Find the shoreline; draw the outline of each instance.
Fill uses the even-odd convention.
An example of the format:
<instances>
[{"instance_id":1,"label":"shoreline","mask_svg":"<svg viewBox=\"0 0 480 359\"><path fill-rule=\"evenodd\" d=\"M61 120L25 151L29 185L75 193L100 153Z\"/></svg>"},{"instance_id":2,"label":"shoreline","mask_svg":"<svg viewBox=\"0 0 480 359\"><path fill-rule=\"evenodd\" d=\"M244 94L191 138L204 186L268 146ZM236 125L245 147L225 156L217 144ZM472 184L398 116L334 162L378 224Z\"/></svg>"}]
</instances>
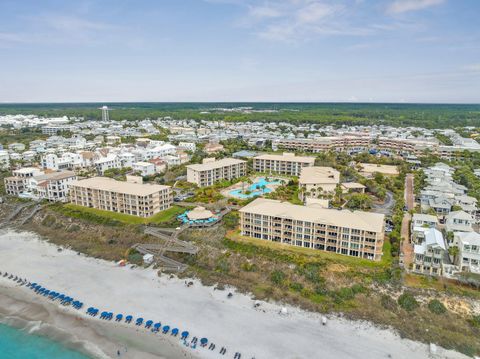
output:
<instances>
[{"instance_id":1,"label":"shoreline","mask_svg":"<svg viewBox=\"0 0 480 359\"><path fill-rule=\"evenodd\" d=\"M0 281L0 313L6 298L26 304L22 310L17 309L17 316L32 319L32 314L38 313L38 308L30 313L29 308L40 305L51 314L44 320L68 332L75 332L75 339L93 345L109 357L116 357L118 348L127 345L129 351L120 357L151 358L217 358L222 357L217 351L223 346L229 349L225 357L230 357L237 351L242 353L242 358L267 359L271 358L286 359L313 358L322 352L322 358L376 358L395 357L425 358L429 356L428 345L402 338L391 329L380 328L368 322L352 321L331 315L326 326L321 325L321 315L290 306L285 306L287 314L278 314L283 307L277 303L258 302L246 295L236 293L234 288L223 291L203 286L195 279L192 286L185 286L184 281L175 277L163 276L158 277L155 270L139 268L120 268L113 263L89 257L67 249L58 250L57 246L42 239L34 233L1 230L0 235L0 269L42 284L54 290L59 290L85 302L84 310L79 311L54 303L24 287L15 288L12 282L2 277ZM179 324L180 330L189 330L192 336L207 337L216 344L216 350L212 351L202 348L195 349L184 347L179 339L164 334L153 334L132 324L102 321L85 315L85 308L92 305L103 310L160 320L164 324ZM436 358L468 358L461 354L438 347ZM231 298L226 298L229 291L235 294ZM5 285L6 280L13 285Z\"/></svg>"},{"instance_id":2,"label":"shoreline","mask_svg":"<svg viewBox=\"0 0 480 359\"><path fill-rule=\"evenodd\" d=\"M25 331L29 334L42 336L57 342L68 348L79 352L91 358L99 359L118 358L117 351L121 353L120 358L160 359L173 358L171 359L190 358L195 359L195 357L186 353L164 338L160 339L144 330L137 328L132 328L116 323L101 321L87 316L81 311L76 311L69 307L63 307L56 303L52 303L43 297L31 294L27 288L6 282L6 278L0 278L0 323Z\"/></svg>"}]
</instances>

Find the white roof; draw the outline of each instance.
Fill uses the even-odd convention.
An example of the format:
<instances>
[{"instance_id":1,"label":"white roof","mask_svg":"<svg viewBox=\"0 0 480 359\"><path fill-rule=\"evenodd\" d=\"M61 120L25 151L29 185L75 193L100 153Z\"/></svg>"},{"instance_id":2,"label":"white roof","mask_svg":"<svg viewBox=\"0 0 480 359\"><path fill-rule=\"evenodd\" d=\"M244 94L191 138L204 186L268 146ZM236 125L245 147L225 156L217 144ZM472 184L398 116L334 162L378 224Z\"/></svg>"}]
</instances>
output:
<instances>
[{"instance_id":1,"label":"white roof","mask_svg":"<svg viewBox=\"0 0 480 359\"><path fill-rule=\"evenodd\" d=\"M455 232L455 236L464 244L471 245L475 245L480 246L480 234L476 232Z\"/></svg>"},{"instance_id":2,"label":"white roof","mask_svg":"<svg viewBox=\"0 0 480 359\"><path fill-rule=\"evenodd\" d=\"M412 220L415 222L416 221L431 222L438 223L438 219L436 216L427 214L423 214L415 213L413 216Z\"/></svg>"},{"instance_id":3,"label":"white roof","mask_svg":"<svg viewBox=\"0 0 480 359\"><path fill-rule=\"evenodd\" d=\"M442 233L434 228L430 228L424 231L425 235L425 240L420 244L414 246L414 253L419 254L424 254L429 246L432 247L441 249L446 250L446 248Z\"/></svg>"},{"instance_id":4,"label":"white roof","mask_svg":"<svg viewBox=\"0 0 480 359\"><path fill-rule=\"evenodd\" d=\"M232 158L226 158L216 161L209 162L202 164L194 164L186 166L187 168L199 171L211 170L237 164L246 163L246 161Z\"/></svg>"},{"instance_id":5,"label":"white roof","mask_svg":"<svg viewBox=\"0 0 480 359\"><path fill-rule=\"evenodd\" d=\"M72 182L71 186L108 191L117 193L121 193L141 196L145 196L156 193L171 187L169 186L157 185L143 184L133 183L129 182L117 181L113 179L105 177L95 177L87 179Z\"/></svg>"},{"instance_id":6,"label":"white roof","mask_svg":"<svg viewBox=\"0 0 480 359\"><path fill-rule=\"evenodd\" d=\"M371 173L378 172L384 174L391 175L399 174L397 166L389 165L384 165L365 163L358 163L361 167L362 172Z\"/></svg>"},{"instance_id":7,"label":"white roof","mask_svg":"<svg viewBox=\"0 0 480 359\"><path fill-rule=\"evenodd\" d=\"M469 214L465 212L460 210L461 211L454 211L450 212L447 216L447 220L460 219L468 221L473 221L473 217Z\"/></svg>"},{"instance_id":8,"label":"white roof","mask_svg":"<svg viewBox=\"0 0 480 359\"><path fill-rule=\"evenodd\" d=\"M294 205L290 203L267 199L262 198L258 198L239 210L240 212L267 215L291 219L344 227L375 232L383 232L385 215L360 211L340 210L320 208L316 206L308 206Z\"/></svg>"},{"instance_id":9,"label":"white roof","mask_svg":"<svg viewBox=\"0 0 480 359\"><path fill-rule=\"evenodd\" d=\"M207 219L212 217L213 216L212 212L208 210L201 206L198 206L191 211L187 213L187 217L191 220Z\"/></svg>"},{"instance_id":10,"label":"white roof","mask_svg":"<svg viewBox=\"0 0 480 359\"><path fill-rule=\"evenodd\" d=\"M255 159L274 160L279 161L300 162L314 163L315 161L315 157L307 156L296 156L293 154L285 154L281 155L271 154L263 154L265 155L260 155L253 158Z\"/></svg>"},{"instance_id":11,"label":"white roof","mask_svg":"<svg viewBox=\"0 0 480 359\"><path fill-rule=\"evenodd\" d=\"M333 168L329 167L303 167L299 179L299 184L335 184L339 183L339 177L340 175L338 171Z\"/></svg>"},{"instance_id":12,"label":"white roof","mask_svg":"<svg viewBox=\"0 0 480 359\"><path fill-rule=\"evenodd\" d=\"M137 162L133 164L134 166L141 167L147 167L154 166L154 164L148 162L144 162L140 161L141 162Z\"/></svg>"}]
</instances>

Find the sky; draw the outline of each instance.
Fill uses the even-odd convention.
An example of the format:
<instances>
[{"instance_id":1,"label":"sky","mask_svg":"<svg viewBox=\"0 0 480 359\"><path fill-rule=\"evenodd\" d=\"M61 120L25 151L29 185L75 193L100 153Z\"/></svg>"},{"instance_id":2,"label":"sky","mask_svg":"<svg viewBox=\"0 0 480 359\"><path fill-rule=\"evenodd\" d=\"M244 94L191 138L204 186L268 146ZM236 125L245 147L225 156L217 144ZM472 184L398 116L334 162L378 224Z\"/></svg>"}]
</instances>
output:
<instances>
[{"instance_id":1,"label":"sky","mask_svg":"<svg viewBox=\"0 0 480 359\"><path fill-rule=\"evenodd\" d=\"M0 102L37 102L208 101L379 102L480 103L480 0L74 0L0 0Z\"/></svg>"}]
</instances>

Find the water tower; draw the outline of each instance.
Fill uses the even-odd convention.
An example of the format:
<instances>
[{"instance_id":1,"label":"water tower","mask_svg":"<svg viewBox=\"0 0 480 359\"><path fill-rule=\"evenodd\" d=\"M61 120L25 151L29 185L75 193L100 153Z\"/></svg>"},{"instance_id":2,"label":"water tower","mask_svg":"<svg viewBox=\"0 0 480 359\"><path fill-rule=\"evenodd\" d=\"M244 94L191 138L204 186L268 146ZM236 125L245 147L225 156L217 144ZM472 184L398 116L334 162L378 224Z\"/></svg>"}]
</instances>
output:
<instances>
[{"instance_id":1,"label":"water tower","mask_svg":"<svg viewBox=\"0 0 480 359\"><path fill-rule=\"evenodd\" d=\"M102 121L109 121L109 113L110 109L106 106L102 106L100 109L102 110Z\"/></svg>"}]
</instances>

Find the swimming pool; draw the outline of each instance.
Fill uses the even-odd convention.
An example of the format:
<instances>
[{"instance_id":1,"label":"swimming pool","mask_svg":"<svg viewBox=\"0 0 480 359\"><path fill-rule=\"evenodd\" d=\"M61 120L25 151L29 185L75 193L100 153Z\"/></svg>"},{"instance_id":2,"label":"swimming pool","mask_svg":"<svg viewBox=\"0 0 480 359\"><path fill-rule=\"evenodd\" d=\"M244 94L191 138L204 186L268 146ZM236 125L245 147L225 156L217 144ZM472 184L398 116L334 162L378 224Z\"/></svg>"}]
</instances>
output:
<instances>
[{"instance_id":1,"label":"swimming pool","mask_svg":"<svg viewBox=\"0 0 480 359\"><path fill-rule=\"evenodd\" d=\"M244 192L242 189L237 189L229 191L229 195L238 198L245 199L254 197L269 193L273 191L273 189L266 187L269 185L278 185L283 182L279 180L267 181L264 177L257 179L257 181L247 187Z\"/></svg>"}]
</instances>

